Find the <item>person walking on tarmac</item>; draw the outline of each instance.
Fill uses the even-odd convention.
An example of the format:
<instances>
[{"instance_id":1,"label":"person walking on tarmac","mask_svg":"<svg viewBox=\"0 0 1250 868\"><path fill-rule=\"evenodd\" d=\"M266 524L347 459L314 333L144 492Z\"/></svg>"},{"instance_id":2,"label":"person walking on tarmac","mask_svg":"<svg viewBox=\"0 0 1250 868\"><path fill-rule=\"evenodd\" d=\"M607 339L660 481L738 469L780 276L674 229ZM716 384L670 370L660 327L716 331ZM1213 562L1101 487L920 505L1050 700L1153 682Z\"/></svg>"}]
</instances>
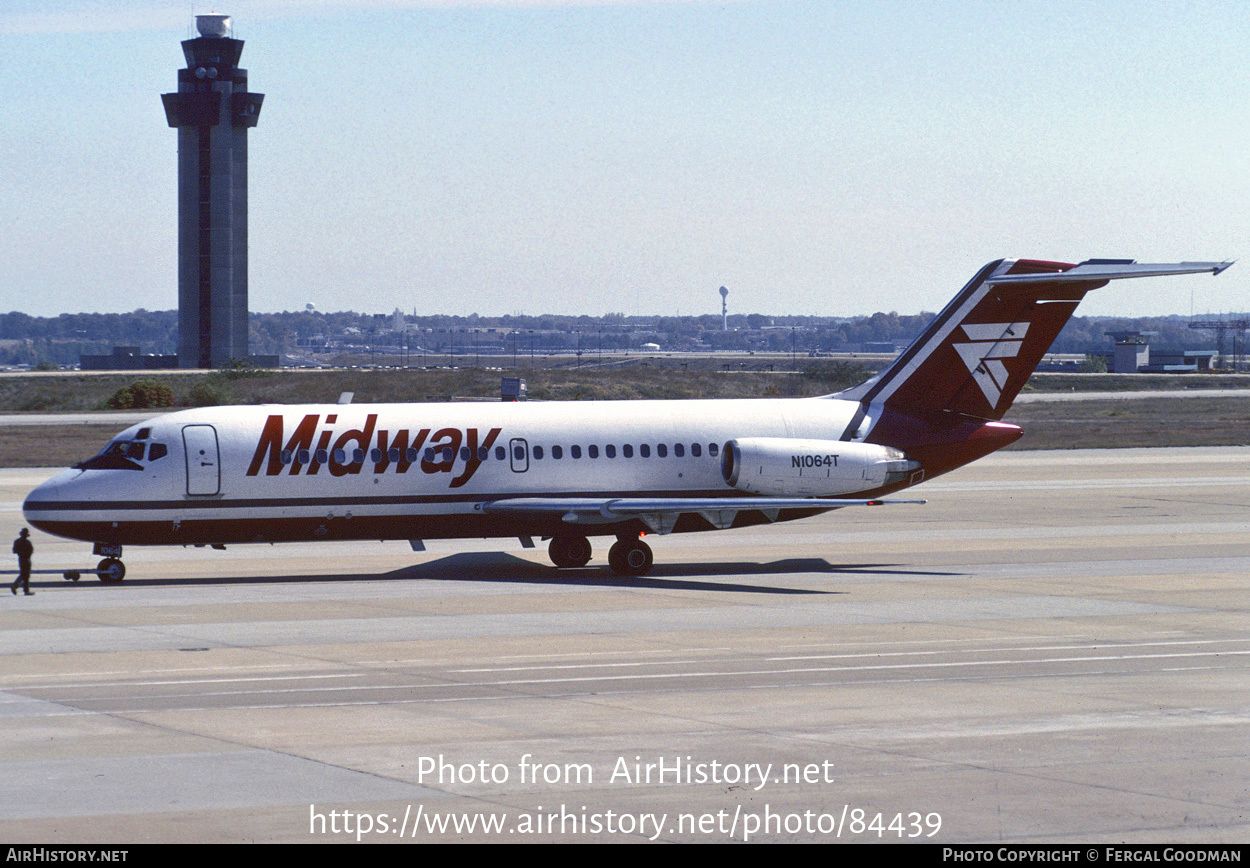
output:
<instances>
[{"instance_id":1,"label":"person walking on tarmac","mask_svg":"<svg viewBox=\"0 0 1250 868\"><path fill-rule=\"evenodd\" d=\"M16 596L19 585L23 586L25 595L34 595L29 586L33 551L33 545L29 539L29 532L28 528L22 528L18 537L13 544L12 551L18 558L19 573L18 577L11 586L11 592Z\"/></svg>"}]
</instances>

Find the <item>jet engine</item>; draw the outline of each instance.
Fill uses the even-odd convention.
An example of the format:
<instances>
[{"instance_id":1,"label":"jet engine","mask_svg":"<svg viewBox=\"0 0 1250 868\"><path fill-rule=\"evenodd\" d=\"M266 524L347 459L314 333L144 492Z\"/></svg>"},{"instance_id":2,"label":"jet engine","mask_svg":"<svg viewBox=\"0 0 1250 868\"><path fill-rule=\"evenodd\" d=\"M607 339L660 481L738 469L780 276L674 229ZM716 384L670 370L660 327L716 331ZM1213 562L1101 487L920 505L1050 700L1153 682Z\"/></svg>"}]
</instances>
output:
<instances>
[{"instance_id":1,"label":"jet engine","mask_svg":"<svg viewBox=\"0 0 1250 868\"><path fill-rule=\"evenodd\" d=\"M914 483L920 480L921 464L910 459L899 449L873 444L812 439L768 438L743 438L728 441L723 449L722 474L728 484L741 491L768 496L836 496L871 490L904 481L915 475Z\"/></svg>"}]
</instances>

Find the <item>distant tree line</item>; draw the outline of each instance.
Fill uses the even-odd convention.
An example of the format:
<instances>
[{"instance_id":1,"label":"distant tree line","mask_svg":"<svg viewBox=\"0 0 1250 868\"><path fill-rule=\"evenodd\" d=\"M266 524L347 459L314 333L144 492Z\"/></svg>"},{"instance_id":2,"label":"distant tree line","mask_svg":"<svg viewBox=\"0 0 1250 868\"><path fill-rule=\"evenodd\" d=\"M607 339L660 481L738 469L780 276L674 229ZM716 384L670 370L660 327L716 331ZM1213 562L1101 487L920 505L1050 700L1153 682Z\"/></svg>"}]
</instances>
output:
<instances>
[{"instance_id":1,"label":"distant tree line","mask_svg":"<svg viewBox=\"0 0 1250 868\"><path fill-rule=\"evenodd\" d=\"M867 343L907 345L933 320L933 312L905 315L893 312L846 318L749 314L730 315L726 332L719 316L628 316L618 313L601 316L513 315L498 316L403 315L403 332L396 332L393 314L301 311L250 314L250 348L257 354L301 354L326 343L357 347L402 347L411 352L471 354L476 351L524 355L532 352L622 350L653 343L672 351L858 352ZM114 346L139 346L142 353L173 354L177 346L177 312L140 310L122 314L65 314L55 317L36 317L18 312L0 314L0 365L75 364L81 354L108 354ZM1145 318L1074 317L1057 338L1053 352L1083 354L1108 351L1113 347L1106 331L1133 329L1158 332L1151 342L1154 349L1168 351L1215 348L1214 334L1189 329L1187 316Z\"/></svg>"}]
</instances>

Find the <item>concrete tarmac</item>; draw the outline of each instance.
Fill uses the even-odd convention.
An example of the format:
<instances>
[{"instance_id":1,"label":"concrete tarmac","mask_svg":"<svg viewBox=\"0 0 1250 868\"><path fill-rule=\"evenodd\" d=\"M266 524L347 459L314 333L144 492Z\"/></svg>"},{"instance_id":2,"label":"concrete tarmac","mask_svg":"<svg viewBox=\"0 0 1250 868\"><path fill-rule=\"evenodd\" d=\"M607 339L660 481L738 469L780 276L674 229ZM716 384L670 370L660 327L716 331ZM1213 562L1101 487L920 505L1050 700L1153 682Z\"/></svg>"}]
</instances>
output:
<instances>
[{"instance_id":1,"label":"concrete tarmac","mask_svg":"<svg viewBox=\"0 0 1250 868\"><path fill-rule=\"evenodd\" d=\"M1236 843L1250 839L1250 776L1245 737L1250 712L1250 448L1005 452L918 488L928 505L854 509L773 527L651 539L657 567L643 579L610 576L601 539L591 566L560 572L514 542L434 543L420 555L397 543L126 550L127 580L119 587L36 576L34 597L0 597L0 839L15 843L458 841L819 841ZM22 496L52 471L0 470L0 531L16 537ZM34 534L36 568L91 566L88 546Z\"/></svg>"}]
</instances>

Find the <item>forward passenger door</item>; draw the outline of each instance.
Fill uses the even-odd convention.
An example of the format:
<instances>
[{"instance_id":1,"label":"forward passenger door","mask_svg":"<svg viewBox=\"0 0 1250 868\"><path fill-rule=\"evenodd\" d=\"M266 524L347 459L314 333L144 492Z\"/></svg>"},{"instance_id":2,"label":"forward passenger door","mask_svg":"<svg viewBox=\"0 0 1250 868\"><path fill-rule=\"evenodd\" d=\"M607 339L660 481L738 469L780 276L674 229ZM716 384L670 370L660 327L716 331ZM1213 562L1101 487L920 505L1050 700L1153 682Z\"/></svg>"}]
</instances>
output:
<instances>
[{"instance_id":1,"label":"forward passenger door","mask_svg":"<svg viewBox=\"0 0 1250 868\"><path fill-rule=\"evenodd\" d=\"M187 481L187 495L192 496L217 495L220 491L220 475L218 442L215 428L210 425L187 425L182 430L185 453Z\"/></svg>"}]
</instances>

